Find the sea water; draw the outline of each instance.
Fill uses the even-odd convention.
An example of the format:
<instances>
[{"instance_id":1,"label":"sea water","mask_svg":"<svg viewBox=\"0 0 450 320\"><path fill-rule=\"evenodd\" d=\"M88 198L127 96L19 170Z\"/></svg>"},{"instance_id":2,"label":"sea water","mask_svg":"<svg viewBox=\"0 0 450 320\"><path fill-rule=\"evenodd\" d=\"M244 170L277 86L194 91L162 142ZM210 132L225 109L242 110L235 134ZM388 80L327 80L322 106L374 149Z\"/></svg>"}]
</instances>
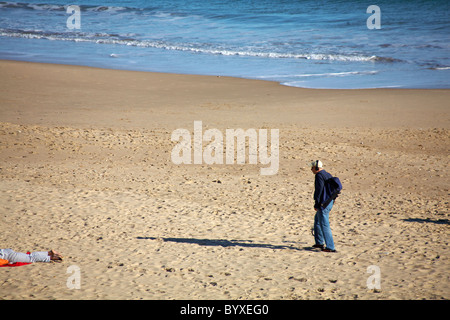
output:
<instances>
[{"instance_id":1,"label":"sea water","mask_svg":"<svg viewBox=\"0 0 450 320\"><path fill-rule=\"evenodd\" d=\"M94 1L23 0L18 2L0 1L0 59L92 66L104 68L205 75L228 76L276 81L289 86L313 88L344 88L348 89L393 87L400 88L450 88L450 25L448 0L426 1L396 1L378 0L374 1L266 0L220 0L200 1L136 0ZM72 5L79 7L79 16L73 16L77 11L67 9ZM375 5L380 11L367 11L370 5ZM373 28L373 21L379 23L378 28Z\"/></svg>"}]
</instances>

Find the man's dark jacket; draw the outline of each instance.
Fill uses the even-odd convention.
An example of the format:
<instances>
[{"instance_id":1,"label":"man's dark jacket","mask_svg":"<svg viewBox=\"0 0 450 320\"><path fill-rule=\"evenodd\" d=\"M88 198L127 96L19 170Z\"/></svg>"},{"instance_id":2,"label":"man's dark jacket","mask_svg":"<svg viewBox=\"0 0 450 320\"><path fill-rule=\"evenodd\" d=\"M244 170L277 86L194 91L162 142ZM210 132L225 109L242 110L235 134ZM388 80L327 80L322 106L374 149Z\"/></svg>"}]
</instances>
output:
<instances>
[{"instance_id":1,"label":"man's dark jacket","mask_svg":"<svg viewBox=\"0 0 450 320\"><path fill-rule=\"evenodd\" d=\"M314 208L319 209L321 208L321 203L323 202L324 190L325 181L332 177L332 175L322 169L315 176L315 183L314 202L315 200Z\"/></svg>"}]
</instances>

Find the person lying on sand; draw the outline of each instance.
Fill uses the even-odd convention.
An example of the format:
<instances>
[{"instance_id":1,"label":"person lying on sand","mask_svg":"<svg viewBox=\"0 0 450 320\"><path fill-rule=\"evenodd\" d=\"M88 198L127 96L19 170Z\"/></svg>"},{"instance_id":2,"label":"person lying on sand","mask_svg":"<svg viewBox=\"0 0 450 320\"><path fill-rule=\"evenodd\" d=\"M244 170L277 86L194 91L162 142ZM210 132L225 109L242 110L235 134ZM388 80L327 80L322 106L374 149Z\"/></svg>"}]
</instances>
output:
<instances>
[{"instance_id":1,"label":"person lying on sand","mask_svg":"<svg viewBox=\"0 0 450 320\"><path fill-rule=\"evenodd\" d=\"M53 250L47 251L39 251L30 253L26 253L16 252L11 249L0 249L0 259L5 260L9 263L14 263L18 262L22 263L45 262L60 262L63 258L60 253Z\"/></svg>"}]
</instances>

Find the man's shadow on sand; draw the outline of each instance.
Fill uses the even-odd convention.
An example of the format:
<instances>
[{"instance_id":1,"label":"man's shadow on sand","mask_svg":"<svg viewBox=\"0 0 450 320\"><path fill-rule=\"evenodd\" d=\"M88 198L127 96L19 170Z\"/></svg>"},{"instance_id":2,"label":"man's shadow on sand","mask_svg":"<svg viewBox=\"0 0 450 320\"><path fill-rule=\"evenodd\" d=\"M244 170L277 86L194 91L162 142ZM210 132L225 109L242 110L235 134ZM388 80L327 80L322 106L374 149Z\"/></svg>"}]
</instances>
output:
<instances>
[{"instance_id":1,"label":"man's shadow on sand","mask_svg":"<svg viewBox=\"0 0 450 320\"><path fill-rule=\"evenodd\" d=\"M202 246L209 246L232 247L257 248L263 248L277 250L293 250L302 251L306 250L311 251L315 251L315 249L311 247L303 247L301 248L290 245L276 245L261 243L256 243L251 240L237 240L215 239L207 239L185 238L146 237L137 237L137 239L142 240L158 240L166 242L184 243L201 245Z\"/></svg>"}]
</instances>

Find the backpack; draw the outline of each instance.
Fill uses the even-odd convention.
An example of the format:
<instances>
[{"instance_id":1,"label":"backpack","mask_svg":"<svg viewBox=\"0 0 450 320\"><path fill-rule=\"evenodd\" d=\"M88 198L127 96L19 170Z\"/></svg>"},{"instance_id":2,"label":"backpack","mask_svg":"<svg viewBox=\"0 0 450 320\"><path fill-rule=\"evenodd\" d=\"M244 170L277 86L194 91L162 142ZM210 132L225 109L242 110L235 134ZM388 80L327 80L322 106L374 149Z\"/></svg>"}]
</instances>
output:
<instances>
[{"instance_id":1,"label":"backpack","mask_svg":"<svg viewBox=\"0 0 450 320\"><path fill-rule=\"evenodd\" d=\"M342 185L338 177L331 177L325 181L323 194L321 206L322 208L326 208L329 204L331 201L336 199L340 193L342 189Z\"/></svg>"}]
</instances>

